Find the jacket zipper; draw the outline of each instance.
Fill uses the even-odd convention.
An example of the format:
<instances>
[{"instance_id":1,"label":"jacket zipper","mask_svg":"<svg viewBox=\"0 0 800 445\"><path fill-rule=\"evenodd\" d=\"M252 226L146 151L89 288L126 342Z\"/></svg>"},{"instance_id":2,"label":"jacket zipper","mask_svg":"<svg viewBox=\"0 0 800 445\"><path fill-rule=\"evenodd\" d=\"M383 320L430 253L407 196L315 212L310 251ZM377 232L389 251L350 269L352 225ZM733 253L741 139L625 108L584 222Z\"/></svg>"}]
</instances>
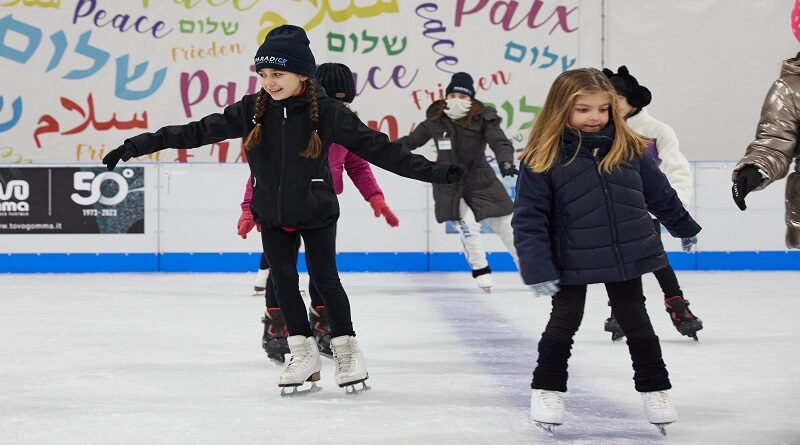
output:
<instances>
[{"instance_id":1,"label":"jacket zipper","mask_svg":"<svg viewBox=\"0 0 800 445\"><path fill-rule=\"evenodd\" d=\"M285 128L287 117L287 110L285 106L283 108L283 118L281 124L281 170L280 168L277 202L277 209L278 223L282 222L282 183L284 175L285 153L285 135L286 131Z\"/></svg>"},{"instance_id":2,"label":"jacket zipper","mask_svg":"<svg viewBox=\"0 0 800 445\"><path fill-rule=\"evenodd\" d=\"M600 180L603 189L606 208L612 235L612 245L618 266L622 273L623 280L627 278L627 276L617 242L618 238L617 231L616 222L611 204L611 198L607 183L599 169L599 163L597 155L599 148L594 148L592 154L595 166L595 170Z\"/></svg>"}]
</instances>

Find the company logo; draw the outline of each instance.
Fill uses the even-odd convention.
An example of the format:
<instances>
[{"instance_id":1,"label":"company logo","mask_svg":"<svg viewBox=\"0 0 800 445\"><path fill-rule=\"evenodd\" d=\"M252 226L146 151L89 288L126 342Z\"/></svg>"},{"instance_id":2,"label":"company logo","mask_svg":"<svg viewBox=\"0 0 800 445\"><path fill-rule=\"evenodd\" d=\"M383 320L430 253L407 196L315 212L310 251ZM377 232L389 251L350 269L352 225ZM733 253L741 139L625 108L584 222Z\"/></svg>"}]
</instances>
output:
<instances>
[{"instance_id":1,"label":"company logo","mask_svg":"<svg viewBox=\"0 0 800 445\"><path fill-rule=\"evenodd\" d=\"M474 93L472 90L461 86L454 86L453 89L455 91L462 92L468 95L473 95Z\"/></svg>"},{"instance_id":2,"label":"company logo","mask_svg":"<svg viewBox=\"0 0 800 445\"><path fill-rule=\"evenodd\" d=\"M98 203L105 205L115 205L121 203L126 198L128 191L128 184L125 178L129 178L133 177L134 173L131 169L124 169L121 175L114 172L104 172L98 175L93 172L87 171L83 171L75 172L73 178L73 186L76 191L84 191L89 192L88 196L84 196L76 192L70 195L72 201L79 205L89 206ZM115 182L118 187L117 193L112 196L104 196L101 191L102 183L107 180Z\"/></svg>"},{"instance_id":3,"label":"company logo","mask_svg":"<svg viewBox=\"0 0 800 445\"><path fill-rule=\"evenodd\" d=\"M274 56L260 56L254 58L255 65L263 64L267 64L283 66L283 67L287 66L288 59Z\"/></svg>"},{"instance_id":4,"label":"company logo","mask_svg":"<svg viewBox=\"0 0 800 445\"><path fill-rule=\"evenodd\" d=\"M30 195L30 187L28 182L23 180L10 180L4 187L0 183L0 211L5 212L29 212L30 208L27 200ZM14 201L10 201L13 197Z\"/></svg>"}]
</instances>

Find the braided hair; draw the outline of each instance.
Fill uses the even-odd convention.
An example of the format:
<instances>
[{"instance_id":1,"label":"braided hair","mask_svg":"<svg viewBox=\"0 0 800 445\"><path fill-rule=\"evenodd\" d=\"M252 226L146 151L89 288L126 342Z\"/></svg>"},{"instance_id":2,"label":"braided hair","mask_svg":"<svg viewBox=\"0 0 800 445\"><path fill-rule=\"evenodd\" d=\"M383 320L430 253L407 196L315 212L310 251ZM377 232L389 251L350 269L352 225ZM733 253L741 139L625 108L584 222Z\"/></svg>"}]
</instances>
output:
<instances>
[{"instance_id":1,"label":"braided hair","mask_svg":"<svg viewBox=\"0 0 800 445\"><path fill-rule=\"evenodd\" d=\"M311 134L307 148L298 154L301 156L308 159L313 159L319 157L321 154L321 148L322 144L318 133L319 115L319 108L316 95L314 89L314 82L313 78L309 77L306 92L306 98L310 101L309 114L311 129Z\"/></svg>"},{"instance_id":2,"label":"braided hair","mask_svg":"<svg viewBox=\"0 0 800 445\"><path fill-rule=\"evenodd\" d=\"M261 138L261 125L260 121L266 111L266 107L268 102L267 97L268 93L263 89L258 92L256 100L255 113L253 117L253 123L256 125L245 139L244 144L245 150L248 150L258 143Z\"/></svg>"}]
</instances>

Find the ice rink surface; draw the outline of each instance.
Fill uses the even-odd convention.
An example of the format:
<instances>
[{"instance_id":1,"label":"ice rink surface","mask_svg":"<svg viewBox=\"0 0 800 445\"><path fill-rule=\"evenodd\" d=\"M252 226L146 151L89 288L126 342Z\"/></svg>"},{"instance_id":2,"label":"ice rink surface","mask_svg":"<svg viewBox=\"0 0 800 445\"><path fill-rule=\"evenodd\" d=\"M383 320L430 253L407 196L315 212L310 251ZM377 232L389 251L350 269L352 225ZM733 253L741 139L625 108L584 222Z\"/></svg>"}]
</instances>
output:
<instances>
[{"instance_id":1,"label":"ice rink surface","mask_svg":"<svg viewBox=\"0 0 800 445\"><path fill-rule=\"evenodd\" d=\"M0 444L508 444L563 443L586 444L800 444L800 272L677 272L685 293L704 325L697 342L677 334L664 311L661 294L652 275L644 278L649 313L661 342L673 385L672 397L680 417L663 438L644 418L639 395L634 391L629 355L624 342L612 343L602 327L608 312L603 285L590 286L584 319L571 358L566 422L551 439L529 422L530 380L536 357L536 345L550 312L550 300L534 298L515 273L495 274L495 290L488 295L475 287L469 274L342 274L342 280L351 300L355 328L369 367L371 391L351 397L333 383L333 361L324 358L320 392L298 398L281 398L276 384L281 368L269 361L261 348L263 298L251 296L253 274L138 274L0 275Z\"/></svg>"}]
</instances>

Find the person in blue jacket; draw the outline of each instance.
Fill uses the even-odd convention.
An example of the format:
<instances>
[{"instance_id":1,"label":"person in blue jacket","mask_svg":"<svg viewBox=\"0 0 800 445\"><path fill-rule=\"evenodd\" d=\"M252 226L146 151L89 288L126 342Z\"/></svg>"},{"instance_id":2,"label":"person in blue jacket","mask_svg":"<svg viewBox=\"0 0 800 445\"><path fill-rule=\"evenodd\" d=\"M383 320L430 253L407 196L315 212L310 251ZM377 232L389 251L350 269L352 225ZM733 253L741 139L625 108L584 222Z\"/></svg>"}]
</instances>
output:
<instances>
[{"instance_id":1,"label":"person in blue jacket","mask_svg":"<svg viewBox=\"0 0 800 445\"><path fill-rule=\"evenodd\" d=\"M531 417L536 424L551 433L564 420L564 395L567 389L567 364L574 336L581 323L588 284L603 282L618 322L626 334L634 372L635 389L641 393L647 419L664 431L664 425L677 421L677 415L668 393L671 386L658 339L646 311L641 276L664 267L666 263L665 253L648 211L654 214L673 236L680 237L685 251L691 249L701 228L685 210L675 191L652 159L644 154L648 139L633 132L615 107L617 100L614 88L603 73L593 67L565 71L555 80L522 154L512 221L522 277L538 297L552 297L552 313L538 346L538 364L533 373L531 407Z\"/></svg>"}]
</instances>

